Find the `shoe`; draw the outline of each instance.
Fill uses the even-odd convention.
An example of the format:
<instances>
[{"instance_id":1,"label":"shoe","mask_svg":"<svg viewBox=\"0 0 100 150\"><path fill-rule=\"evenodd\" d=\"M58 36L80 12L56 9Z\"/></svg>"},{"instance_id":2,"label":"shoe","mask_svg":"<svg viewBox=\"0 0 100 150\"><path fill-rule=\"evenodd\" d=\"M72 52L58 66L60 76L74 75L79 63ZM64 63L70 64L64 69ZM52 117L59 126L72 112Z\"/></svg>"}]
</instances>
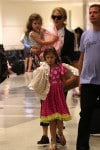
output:
<instances>
[{"instance_id":1,"label":"shoe","mask_svg":"<svg viewBox=\"0 0 100 150\"><path fill-rule=\"evenodd\" d=\"M40 140L40 141L37 142L37 144L44 144L42 145L46 144L49 144L49 138L47 136L43 135Z\"/></svg>"}]
</instances>

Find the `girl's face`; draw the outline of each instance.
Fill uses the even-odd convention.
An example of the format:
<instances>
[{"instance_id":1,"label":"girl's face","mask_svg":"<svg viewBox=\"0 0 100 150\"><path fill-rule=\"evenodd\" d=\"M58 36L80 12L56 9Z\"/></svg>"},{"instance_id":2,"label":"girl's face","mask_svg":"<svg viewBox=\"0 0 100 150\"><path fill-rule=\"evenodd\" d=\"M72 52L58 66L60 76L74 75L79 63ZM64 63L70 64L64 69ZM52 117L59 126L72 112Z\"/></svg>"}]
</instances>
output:
<instances>
[{"instance_id":1,"label":"girl's face","mask_svg":"<svg viewBox=\"0 0 100 150\"><path fill-rule=\"evenodd\" d=\"M56 62L55 64L56 59L55 55L52 53L48 53L50 54L47 54L45 58L47 63L52 67L55 66Z\"/></svg>"},{"instance_id":2,"label":"girl's face","mask_svg":"<svg viewBox=\"0 0 100 150\"><path fill-rule=\"evenodd\" d=\"M64 26L64 22L65 20L62 15L61 15L59 11L55 11L52 16L52 19L55 25L58 30Z\"/></svg>"},{"instance_id":3,"label":"girl's face","mask_svg":"<svg viewBox=\"0 0 100 150\"><path fill-rule=\"evenodd\" d=\"M40 20L34 20L32 23L32 27L35 32L40 32L41 27L42 25Z\"/></svg>"}]
</instances>

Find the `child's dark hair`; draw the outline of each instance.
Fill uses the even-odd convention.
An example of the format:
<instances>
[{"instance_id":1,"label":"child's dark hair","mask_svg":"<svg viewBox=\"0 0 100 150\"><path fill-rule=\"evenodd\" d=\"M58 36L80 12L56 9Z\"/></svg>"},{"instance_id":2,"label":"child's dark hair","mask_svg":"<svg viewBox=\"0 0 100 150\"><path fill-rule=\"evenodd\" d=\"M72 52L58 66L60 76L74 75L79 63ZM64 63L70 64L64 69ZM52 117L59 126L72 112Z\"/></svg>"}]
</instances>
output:
<instances>
[{"instance_id":1,"label":"child's dark hair","mask_svg":"<svg viewBox=\"0 0 100 150\"><path fill-rule=\"evenodd\" d=\"M44 51L44 55L43 53L44 60L46 60L46 56L50 53L53 53L54 54L56 58L55 63L57 64L61 63L60 59L55 48L53 47L48 47L50 48L46 48Z\"/></svg>"}]
</instances>

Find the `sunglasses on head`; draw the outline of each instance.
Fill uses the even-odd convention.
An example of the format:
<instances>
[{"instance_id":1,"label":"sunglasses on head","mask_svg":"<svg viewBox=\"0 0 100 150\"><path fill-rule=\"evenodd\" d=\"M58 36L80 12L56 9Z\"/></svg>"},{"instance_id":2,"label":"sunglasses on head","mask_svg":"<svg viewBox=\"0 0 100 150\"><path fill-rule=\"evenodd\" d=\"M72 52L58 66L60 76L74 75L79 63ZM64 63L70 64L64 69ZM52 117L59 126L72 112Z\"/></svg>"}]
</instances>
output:
<instances>
[{"instance_id":1,"label":"sunglasses on head","mask_svg":"<svg viewBox=\"0 0 100 150\"><path fill-rule=\"evenodd\" d=\"M52 15L52 19L55 20L55 19L60 20L63 18L63 17L59 15L59 16Z\"/></svg>"}]
</instances>

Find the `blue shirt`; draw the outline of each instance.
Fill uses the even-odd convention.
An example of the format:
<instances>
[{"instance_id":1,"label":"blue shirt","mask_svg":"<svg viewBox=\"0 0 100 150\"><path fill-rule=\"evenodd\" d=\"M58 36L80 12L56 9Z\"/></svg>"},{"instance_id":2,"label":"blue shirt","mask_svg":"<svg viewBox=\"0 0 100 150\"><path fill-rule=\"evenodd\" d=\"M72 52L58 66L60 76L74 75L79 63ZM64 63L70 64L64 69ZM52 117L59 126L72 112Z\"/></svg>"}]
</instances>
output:
<instances>
[{"instance_id":1,"label":"blue shirt","mask_svg":"<svg viewBox=\"0 0 100 150\"><path fill-rule=\"evenodd\" d=\"M81 39L80 47L80 51L84 53L83 65L82 70L80 77L80 84L93 84L100 85L100 31L94 31L92 28L91 30L85 31L82 36Z\"/></svg>"}]
</instances>

